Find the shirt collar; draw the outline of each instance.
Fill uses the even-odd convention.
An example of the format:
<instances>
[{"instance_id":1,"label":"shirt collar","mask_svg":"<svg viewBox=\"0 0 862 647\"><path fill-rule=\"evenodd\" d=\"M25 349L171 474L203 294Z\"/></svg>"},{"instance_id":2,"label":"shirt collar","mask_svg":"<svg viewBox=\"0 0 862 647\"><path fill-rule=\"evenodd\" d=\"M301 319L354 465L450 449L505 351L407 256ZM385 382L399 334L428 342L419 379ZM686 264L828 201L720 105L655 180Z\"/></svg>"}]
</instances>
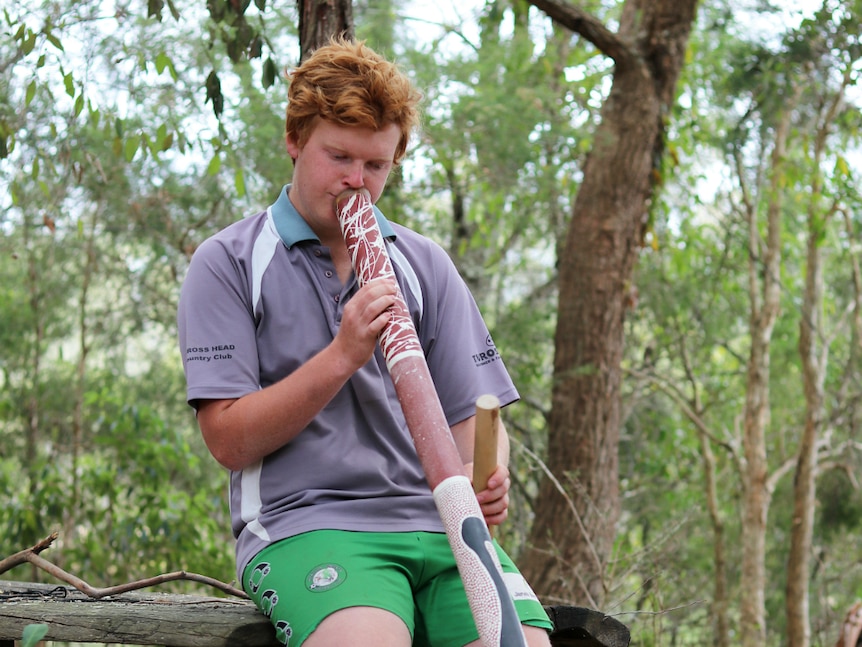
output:
<instances>
[{"instance_id":1,"label":"shirt collar","mask_svg":"<svg viewBox=\"0 0 862 647\"><path fill-rule=\"evenodd\" d=\"M307 241L321 242L308 224L295 208L288 196L290 185L286 185L282 190L277 200L268 209L280 238L289 249L300 242ZM395 239L396 235L392 226L375 204L373 211L382 234L384 238Z\"/></svg>"}]
</instances>

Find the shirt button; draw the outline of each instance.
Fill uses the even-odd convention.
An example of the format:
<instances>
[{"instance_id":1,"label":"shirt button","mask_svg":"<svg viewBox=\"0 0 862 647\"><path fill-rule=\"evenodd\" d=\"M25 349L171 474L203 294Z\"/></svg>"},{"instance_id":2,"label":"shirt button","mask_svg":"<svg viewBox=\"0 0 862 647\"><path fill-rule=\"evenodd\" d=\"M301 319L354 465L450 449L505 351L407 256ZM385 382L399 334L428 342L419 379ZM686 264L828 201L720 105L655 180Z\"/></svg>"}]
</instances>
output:
<instances>
[{"instance_id":1,"label":"shirt button","mask_svg":"<svg viewBox=\"0 0 862 647\"><path fill-rule=\"evenodd\" d=\"M335 295L334 298L334 300L336 303L340 302L340 295Z\"/></svg>"},{"instance_id":2,"label":"shirt button","mask_svg":"<svg viewBox=\"0 0 862 647\"><path fill-rule=\"evenodd\" d=\"M322 255L322 251L319 249L315 249L314 251L314 255L318 257L319 257Z\"/></svg>"},{"instance_id":3,"label":"shirt button","mask_svg":"<svg viewBox=\"0 0 862 647\"><path fill-rule=\"evenodd\" d=\"M333 272L328 270L325 272L325 276L328 278L331 278L333 274Z\"/></svg>"}]
</instances>

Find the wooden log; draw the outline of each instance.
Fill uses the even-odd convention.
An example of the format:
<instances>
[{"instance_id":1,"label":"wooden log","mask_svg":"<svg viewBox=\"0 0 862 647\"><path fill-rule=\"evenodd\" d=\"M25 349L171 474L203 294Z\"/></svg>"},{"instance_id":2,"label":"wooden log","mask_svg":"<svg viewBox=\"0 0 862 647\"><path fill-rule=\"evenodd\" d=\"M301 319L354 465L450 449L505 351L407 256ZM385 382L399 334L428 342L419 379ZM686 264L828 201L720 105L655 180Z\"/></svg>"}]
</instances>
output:
<instances>
[{"instance_id":1,"label":"wooden log","mask_svg":"<svg viewBox=\"0 0 862 647\"><path fill-rule=\"evenodd\" d=\"M572 606L546 606L545 608L555 628L551 635L551 642L553 647L628 647L630 643L630 631L623 623L612 617L595 610Z\"/></svg>"},{"instance_id":2,"label":"wooden log","mask_svg":"<svg viewBox=\"0 0 862 647\"><path fill-rule=\"evenodd\" d=\"M29 624L44 623L48 625L46 640L73 642L95 642L176 647L272 647L276 645L274 628L250 601L236 598L220 598L191 595L128 593L96 601L75 590L51 585L10 582L0 582L0 640L20 639L24 628Z\"/></svg>"},{"instance_id":3,"label":"wooden log","mask_svg":"<svg viewBox=\"0 0 862 647\"><path fill-rule=\"evenodd\" d=\"M136 645L161 645L167 647L276 647L275 631L269 620L248 600L207 596L133 592L96 600L66 586L0 581L0 647L11 647L11 642L20 639L26 625L41 623L49 625L45 640L70 642L109 643ZM551 635L552 647L629 647L630 632L622 623L595 610L566 606L545 606L556 628Z\"/></svg>"}]
</instances>

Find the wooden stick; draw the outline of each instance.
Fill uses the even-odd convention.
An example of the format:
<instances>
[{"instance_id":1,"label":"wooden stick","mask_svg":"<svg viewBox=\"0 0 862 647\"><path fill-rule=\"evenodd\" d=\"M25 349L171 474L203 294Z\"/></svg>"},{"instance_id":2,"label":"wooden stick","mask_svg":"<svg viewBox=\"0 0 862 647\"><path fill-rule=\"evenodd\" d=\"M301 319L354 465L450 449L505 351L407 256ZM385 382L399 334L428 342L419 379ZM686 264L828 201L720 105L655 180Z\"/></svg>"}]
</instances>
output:
<instances>
[{"instance_id":1,"label":"wooden stick","mask_svg":"<svg viewBox=\"0 0 862 647\"><path fill-rule=\"evenodd\" d=\"M474 441L473 472L473 484L474 492L478 493L485 489L498 464L498 445L500 414L500 406L499 399L495 396L488 393L479 397L476 402L475 434ZM494 537L494 528L488 525L489 536Z\"/></svg>"},{"instance_id":2,"label":"wooden stick","mask_svg":"<svg viewBox=\"0 0 862 647\"><path fill-rule=\"evenodd\" d=\"M486 394L479 397L476 402L475 432L473 466L473 484L474 490L477 494L486 488L489 479L497 468L498 462L498 445L500 410L500 401L495 395Z\"/></svg>"}]
</instances>

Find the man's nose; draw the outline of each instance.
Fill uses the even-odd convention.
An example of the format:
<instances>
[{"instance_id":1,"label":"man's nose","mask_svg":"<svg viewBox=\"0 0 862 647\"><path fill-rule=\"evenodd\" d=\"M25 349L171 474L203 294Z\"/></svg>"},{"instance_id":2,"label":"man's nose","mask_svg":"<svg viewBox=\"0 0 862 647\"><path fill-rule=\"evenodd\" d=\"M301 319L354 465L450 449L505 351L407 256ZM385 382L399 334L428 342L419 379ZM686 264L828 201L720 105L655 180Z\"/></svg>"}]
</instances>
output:
<instances>
[{"instance_id":1,"label":"man's nose","mask_svg":"<svg viewBox=\"0 0 862 647\"><path fill-rule=\"evenodd\" d=\"M345 184L351 188L362 188L364 185L364 168L361 162L355 162L350 167L344 179Z\"/></svg>"}]
</instances>

